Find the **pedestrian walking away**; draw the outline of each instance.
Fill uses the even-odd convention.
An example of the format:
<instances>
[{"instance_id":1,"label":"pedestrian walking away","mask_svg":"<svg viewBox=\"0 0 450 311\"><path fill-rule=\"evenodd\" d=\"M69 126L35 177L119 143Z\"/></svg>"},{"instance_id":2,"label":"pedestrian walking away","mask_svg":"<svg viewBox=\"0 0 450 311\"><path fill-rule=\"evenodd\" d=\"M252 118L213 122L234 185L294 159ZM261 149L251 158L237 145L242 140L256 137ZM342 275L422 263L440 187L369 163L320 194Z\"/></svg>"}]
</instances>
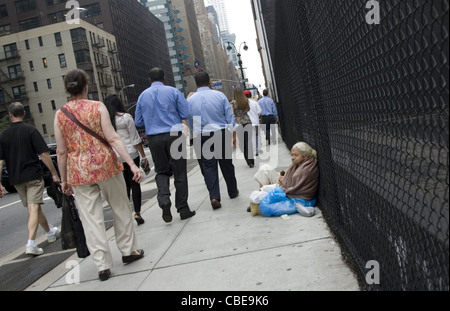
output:
<instances>
[{"instance_id":1,"label":"pedestrian walking away","mask_svg":"<svg viewBox=\"0 0 450 311\"><path fill-rule=\"evenodd\" d=\"M169 224L172 220L171 206L172 206L170 187L170 179L173 174L175 189L175 206L180 216L181 220L186 220L195 215L195 211L191 211L188 202L187 152L181 143L177 150L181 155L172 156L171 149L174 143L187 138L183 132L183 121L185 124L190 112L188 102L181 93L175 88L164 85L165 81L165 74L163 70L159 68L153 68L150 72L150 80L151 86L140 95L137 104L135 116L135 121L137 126L145 128L153 161L155 166L156 177L155 178L158 190L157 200L159 205L162 210L162 219Z\"/></svg>"},{"instance_id":2,"label":"pedestrian walking away","mask_svg":"<svg viewBox=\"0 0 450 311\"><path fill-rule=\"evenodd\" d=\"M149 164L145 154L141 138L138 132L133 117L126 111L122 102L118 96L114 94L115 95L108 95L105 99L105 104L109 112L112 125L125 144L128 152L132 158L136 166L140 166L141 161L140 154L145 168L148 167ZM144 224L145 222L141 214L142 196L141 185L135 181L133 181L133 173L129 165L116 153L124 166L123 174L125 179L128 198L130 198L130 192L133 200L133 205L135 213L134 217L138 225ZM145 174L149 174L148 170Z\"/></svg>"},{"instance_id":3,"label":"pedestrian walking away","mask_svg":"<svg viewBox=\"0 0 450 311\"><path fill-rule=\"evenodd\" d=\"M262 122L265 126L266 136L266 141L269 146L271 143L276 144L277 133L272 132L272 126L278 123L279 121L277 109L273 100L269 96L269 92L267 89L263 91L263 97L258 102L262 110L261 114L262 118Z\"/></svg>"},{"instance_id":4,"label":"pedestrian walking away","mask_svg":"<svg viewBox=\"0 0 450 311\"><path fill-rule=\"evenodd\" d=\"M24 119L26 115L25 108L21 103L16 102L9 105L9 115L11 123L0 135L0 172L5 161L8 169L9 177L9 183L16 188L23 206L28 208L28 241L24 252L28 255L33 255L37 256L43 254L43 249L38 247L35 243L38 227L40 225L46 233L49 242L52 243L56 241L60 229L56 227L50 228L46 217L42 210L44 186L43 171L39 158L40 157L51 173L53 181L59 183L60 179L57 171L50 156L47 144L37 129L25 123ZM0 180L0 198L4 197L4 191Z\"/></svg>"},{"instance_id":5,"label":"pedestrian walking away","mask_svg":"<svg viewBox=\"0 0 450 311\"><path fill-rule=\"evenodd\" d=\"M235 168L233 164L232 153L237 144L236 129L237 125L234 116L232 108L228 100L224 94L210 89L210 77L208 73L203 72L195 74L195 78L198 89L195 95L191 96L188 101L191 107L191 114L189 120L189 125L194 136L194 148L196 148L196 154L201 154L204 172L205 182L210 195L211 204L213 209L218 209L222 207L219 180L218 164L219 165L227 186L228 194L231 199L238 197L239 192L235 175Z\"/></svg>"},{"instance_id":6,"label":"pedestrian walking away","mask_svg":"<svg viewBox=\"0 0 450 311\"><path fill-rule=\"evenodd\" d=\"M239 146L249 167L253 168L255 164L253 150L253 128L252 121L250 115L250 111L251 109L249 100L246 96L241 88L237 87L234 91L234 98L231 104L236 122L238 125L238 140Z\"/></svg>"},{"instance_id":7,"label":"pedestrian walking away","mask_svg":"<svg viewBox=\"0 0 450 311\"><path fill-rule=\"evenodd\" d=\"M67 194L75 194L75 199L85 231L88 248L97 267L99 279L104 282L110 278L113 263L104 222L102 195L110 205L114 215L115 242L122 255L122 263L127 264L135 261L144 257L144 251L137 247L138 243L134 229L131 205L127 195L125 182L122 172L124 167L114 151L114 149L129 166L133 174L133 180L138 183L142 181L143 173L130 156L124 143L111 124L109 113L105 105L101 102L86 99L88 91L89 76L82 70L76 69L69 72L65 77L64 83L71 98L65 106L56 112L54 124L57 145L58 165L60 171L63 192Z\"/></svg>"},{"instance_id":8,"label":"pedestrian walking away","mask_svg":"<svg viewBox=\"0 0 450 311\"><path fill-rule=\"evenodd\" d=\"M247 91L244 91L244 95L248 98L248 101L250 105L250 110L248 113L249 116L253 126L253 135L252 139L253 147L253 154L256 156L260 156L258 155L262 152L261 145L261 140L259 131L260 127L259 127L261 115L262 110L260 105L252 97L252 92L251 94L249 90L245 90Z\"/></svg>"}]
</instances>

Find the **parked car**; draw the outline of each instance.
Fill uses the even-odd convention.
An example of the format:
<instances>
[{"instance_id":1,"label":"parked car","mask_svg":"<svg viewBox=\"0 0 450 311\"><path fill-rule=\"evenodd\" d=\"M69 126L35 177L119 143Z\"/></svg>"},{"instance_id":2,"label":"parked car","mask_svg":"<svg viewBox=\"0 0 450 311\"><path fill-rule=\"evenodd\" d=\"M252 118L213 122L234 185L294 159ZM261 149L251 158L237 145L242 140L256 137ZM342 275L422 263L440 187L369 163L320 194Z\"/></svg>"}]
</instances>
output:
<instances>
[{"instance_id":1,"label":"parked car","mask_svg":"<svg viewBox=\"0 0 450 311\"><path fill-rule=\"evenodd\" d=\"M9 176L6 164L3 165L1 179L3 187L10 193L15 193L17 192L14 186L9 184ZM45 187L48 187L52 182L53 181L51 173L45 164L41 161L41 165L43 169L43 180L44 178ZM56 149L56 144L48 144L50 156L51 156L53 163L56 169L58 170L57 160Z\"/></svg>"}]
</instances>

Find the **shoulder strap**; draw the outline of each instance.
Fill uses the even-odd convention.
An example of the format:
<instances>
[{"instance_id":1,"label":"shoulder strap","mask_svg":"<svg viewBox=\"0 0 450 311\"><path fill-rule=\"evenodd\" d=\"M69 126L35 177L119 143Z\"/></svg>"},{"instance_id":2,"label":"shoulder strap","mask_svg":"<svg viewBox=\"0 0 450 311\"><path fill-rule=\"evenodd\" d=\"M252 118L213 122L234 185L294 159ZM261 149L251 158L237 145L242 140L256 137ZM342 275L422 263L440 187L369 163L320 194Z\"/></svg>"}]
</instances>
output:
<instances>
[{"instance_id":1,"label":"shoulder strap","mask_svg":"<svg viewBox=\"0 0 450 311\"><path fill-rule=\"evenodd\" d=\"M64 107L60 109L67 117L80 127L89 134L91 135L100 141L105 145L111 150L113 150L112 146L102 137L92 130L83 124L71 113Z\"/></svg>"}]
</instances>

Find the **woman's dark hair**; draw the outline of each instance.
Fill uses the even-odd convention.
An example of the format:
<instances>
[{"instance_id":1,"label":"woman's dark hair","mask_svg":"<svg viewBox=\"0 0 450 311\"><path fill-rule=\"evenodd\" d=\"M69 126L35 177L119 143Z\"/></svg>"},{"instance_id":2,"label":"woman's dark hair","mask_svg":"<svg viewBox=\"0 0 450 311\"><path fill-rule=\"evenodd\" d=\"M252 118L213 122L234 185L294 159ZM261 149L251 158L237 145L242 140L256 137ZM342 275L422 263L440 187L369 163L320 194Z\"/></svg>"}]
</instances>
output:
<instances>
[{"instance_id":1,"label":"woman's dark hair","mask_svg":"<svg viewBox=\"0 0 450 311\"><path fill-rule=\"evenodd\" d=\"M82 94L84 90L84 89L89 82L89 77L86 72L80 69L74 69L67 74L64 79L66 90L71 96L77 96Z\"/></svg>"},{"instance_id":2,"label":"woman's dark hair","mask_svg":"<svg viewBox=\"0 0 450 311\"><path fill-rule=\"evenodd\" d=\"M107 108L110 115L111 122L115 130L116 129L117 131L116 124L116 117L117 113L125 113L127 112L122 102L118 96L114 94L110 94L112 95L108 95L105 99L105 105Z\"/></svg>"}]
</instances>

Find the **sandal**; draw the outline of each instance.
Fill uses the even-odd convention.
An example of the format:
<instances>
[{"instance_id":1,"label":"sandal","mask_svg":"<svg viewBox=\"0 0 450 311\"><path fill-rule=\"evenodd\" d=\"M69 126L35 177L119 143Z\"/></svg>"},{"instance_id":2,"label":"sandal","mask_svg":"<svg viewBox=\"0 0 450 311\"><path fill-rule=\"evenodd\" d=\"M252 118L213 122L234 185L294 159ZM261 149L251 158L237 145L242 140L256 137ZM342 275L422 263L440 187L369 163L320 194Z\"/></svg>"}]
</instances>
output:
<instances>
[{"instance_id":1,"label":"sandal","mask_svg":"<svg viewBox=\"0 0 450 311\"><path fill-rule=\"evenodd\" d=\"M145 223L144 219L142 218L140 214L135 214L135 216L134 217L138 225L139 226Z\"/></svg>"}]
</instances>

